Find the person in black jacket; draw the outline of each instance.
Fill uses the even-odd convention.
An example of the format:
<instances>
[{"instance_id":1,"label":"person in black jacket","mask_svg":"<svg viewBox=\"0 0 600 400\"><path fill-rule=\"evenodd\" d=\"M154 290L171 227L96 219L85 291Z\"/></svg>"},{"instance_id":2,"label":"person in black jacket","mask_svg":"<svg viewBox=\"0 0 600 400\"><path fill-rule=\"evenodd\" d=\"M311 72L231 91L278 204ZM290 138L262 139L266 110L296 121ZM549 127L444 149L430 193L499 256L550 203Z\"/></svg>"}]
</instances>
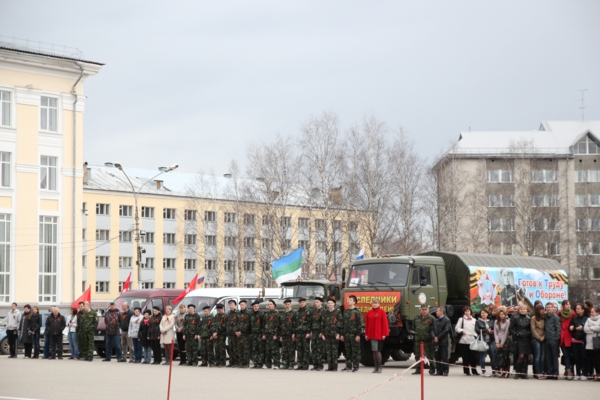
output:
<instances>
[{"instance_id":1,"label":"person in black jacket","mask_svg":"<svg viewBox=\"0 0 600 400\"><path fill-rule=\"evenodd\" d=\"M153 365L160 365L162 360L162 350L160 342L161 333L160 330L160 324L162 317L159 306L155 306L153 309L153 314L150 319L148 337L152 349L154 360Z\"/></svg>"},{"instance_id":2,"label":"person in black jacket","mask_svg":"<svg viewBox=\"0 0 600 400\"><path fill-rule=\"evenodd\" d=\"M32 337L33 347L33 357L31 358L38 359L39 357L40 349L40 345L39 341L40 337L40 329L42 325L42 321L41 316L39 313L39 308L36 306L33 307L32 315L30 323L30 328L33 333Z\"/></svg>"},{"instance_id":3,"label":"person in black jacket","mask_svg":"<svg viewBox=\"0 0 600 400\"><path fill-rule=\"evenodd\" d=\"M448 336L451 331L451 323L449 319L445 314L445 308L441 306L437 308L436 313L437 318L433 325L433 328L431 332L433 342L434 356L436 363L436 375L441 376L448 376L449 371L448 358Z\"/></svg>"},{"instance_id":4,"label":"person in black jacket","mask_svg":"<svg viewBox=\"0 0 600 400\"><path fill-rule=\"evenodd\" d=\"M46 321L46 325L45 329L49 332L50 344L50 351L49 358L54 359L58 356L58 359L62 359L62 343L63 331L66 327L66 323L65 319L59 312L58 307L54 306L52 309L52 314L48 317Z\"/></svg>"},{"instance_id":5,"label":"person in black jacket","mask_svg":"<svg viewBox=\"0 0 600 400\"><path fill-rule=\"evenodd\" d=\"M574 371L576 372L575 380L587 380L588 373L589 369L585 352L585 343L586 335L583 329L588 318L585 314L585 306L581 303L577 303L575 307L575 312L576 314L572 319L568 330L572 333L572 350L574 358L575 367Z\"/></svg>"},{"instance_id":6,"label":"person in black jacket","mask_svg":"<svg viewBox=\"0 0 600 400\"><path fill-rule=\"evenodd\" d=\"M32 317L31 306L28 304L24 306L24 310L19 328L18 330L19 334L19 343L24 344L25 358L31 358L33 341L32 321Z\"/></svg>"},{"instance_id":7,"label":"person in black jacket","mask_svg":"<svg viewBox=\"0 0 600 400\"><path fill-rule=\"evenodd\" d=\"M524 305L520 304L517 307L518 314L514 315L510 322L509 332L510 332L516 345L515 356L516 360L515 373L514 379L528 379L527 375L528 365L528 355L532 354L531 335L531 323L530 319L527 315L527 309Z\"/></svg>"},{"instance_id":8,"label":"person in black jacket","mask_svg":"<svg viewBox=\"0 0 600 400\"><path fill-rule=\"evenodd\" d=\"M142 364L150 364L151 358L151 347L149 337L150 320L151 316L151 310L144 310L144 317L140 325L139 333L138 334L138 338L142 347L143 355L143 359Z\"/></svg>"}]
</instances>

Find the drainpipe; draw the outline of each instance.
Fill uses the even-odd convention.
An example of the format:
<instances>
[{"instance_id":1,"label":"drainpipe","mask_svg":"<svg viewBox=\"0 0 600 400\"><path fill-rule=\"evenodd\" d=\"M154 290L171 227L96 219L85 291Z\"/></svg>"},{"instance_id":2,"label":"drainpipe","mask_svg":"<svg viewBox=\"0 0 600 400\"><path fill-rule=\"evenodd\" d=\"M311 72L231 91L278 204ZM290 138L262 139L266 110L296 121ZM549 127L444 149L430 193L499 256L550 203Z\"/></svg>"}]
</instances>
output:
<instances>
[{"instance_id":1,"label":"drainpipe","mask_svg":"<svg viewBox=\"0 0 600 400\"><path fill-rule=\"evenodd\" d=\"M76 209L77 211L76 202L76 196L77 192L76 185L76 176L77 158L76 160L77 151L76 147L77 143L76 136L77 138L76 127L76 107L78 100L78 96L76 90L76 86L82 78L84 73L84 68L78 62L74 61L72 62L80 69L80 75L73 85L71 92L74 96L73 109L73 163L72 168L73 178L72 199L73 206L72 215L72 279L73 283L72 296L73 302L76 298L76 284L75 280L76 262Z\"/></svg>"}]
</instances>

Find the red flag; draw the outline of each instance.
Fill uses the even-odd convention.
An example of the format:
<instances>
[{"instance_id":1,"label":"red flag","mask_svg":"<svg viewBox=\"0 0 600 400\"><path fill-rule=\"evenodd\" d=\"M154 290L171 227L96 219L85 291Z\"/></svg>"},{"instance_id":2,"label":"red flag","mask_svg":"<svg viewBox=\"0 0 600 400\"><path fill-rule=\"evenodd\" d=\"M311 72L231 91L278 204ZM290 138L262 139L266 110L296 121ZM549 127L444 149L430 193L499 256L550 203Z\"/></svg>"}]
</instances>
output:
<instances>
[{"instance_id":1,"label":"red flag","mask_svg":"<svg viewBox=\"0 0 600 400\"><path fill-rule=\"evenodd\" d=\"M192 280L190 282L188 286L173 302L174 305L178 304L187 294L193 290L195 290L197 282L198 274L196 274Z\"/></svg>"},{"instance_id":2,"label":"red flag","mask_svg":"<svg viewBox=\"0 0 600 400\"><path fill-rule=\"evenodd\" d=\"M78 309L78 303L81 302L91 302L91 284L86 291L77 299L72 303L71 308L75 308Z\"/></svg>"},{"instance_id":3,"label":"red flag","mask_svg":"<svg viewBox=\"0 0 600 400\"><path fill-rule=\"evenodd\" d=\"M131 283L130 284L131 277L131 273L132 275L131 271L130 273L124 284L121 292L120 295L124 295L122 294L128 291L132 289L130 287Z\"/></svg>"}]
</instances>

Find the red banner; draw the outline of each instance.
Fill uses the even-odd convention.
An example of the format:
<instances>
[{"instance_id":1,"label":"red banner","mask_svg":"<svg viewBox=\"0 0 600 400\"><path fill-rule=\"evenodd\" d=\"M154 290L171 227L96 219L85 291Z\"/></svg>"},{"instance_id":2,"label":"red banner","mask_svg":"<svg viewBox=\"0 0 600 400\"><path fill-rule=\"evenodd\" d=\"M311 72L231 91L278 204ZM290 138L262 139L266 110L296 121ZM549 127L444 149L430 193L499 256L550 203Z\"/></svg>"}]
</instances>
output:
<instances>
[{"instance_id":1,"label":"red banner","mask_svg":"<svg viewBox=\"0 0 600 400\"><path fill-rule=\"evenodd\" d=\"M173 302L174 305L178 304L188 293L196 289L198 274L196 274L192 280L190 282L188 286Z\"/></svg>"},{"instance_id":2,"label":"red banner","mask_svg":"<svg viewBox=\"0 0 600 400\"><path fill-rule=\"evenodd\" d=\"M75 308L78 309L78 303L81 302L91 302L91 284L86 291L77 299L72 303L71 308Z\"/></svg>"},{"instance_id":3,"label":"red banner","mask_svg":"<svg viewBox=\"0 0 600 400\"><path fill-rule=\"evenodd\" d=\"M124 284L121 292L120 295L124 295L123 294L131 289L131 284L130 279L131 281L131 273L132 275L131 271L130 273Z\"/></svg>"}]
</instances>

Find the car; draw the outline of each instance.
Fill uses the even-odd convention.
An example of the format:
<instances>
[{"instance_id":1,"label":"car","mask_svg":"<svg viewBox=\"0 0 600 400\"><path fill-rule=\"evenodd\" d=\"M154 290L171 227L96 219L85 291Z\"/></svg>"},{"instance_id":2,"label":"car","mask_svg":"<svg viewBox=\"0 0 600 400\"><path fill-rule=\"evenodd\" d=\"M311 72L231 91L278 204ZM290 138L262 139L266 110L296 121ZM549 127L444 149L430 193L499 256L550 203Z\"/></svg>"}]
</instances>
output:
<instances>
[{"instance_id":1,"label":"car","mask_svg":"<svg viewBox=\"0 0 600 400\"><path fill-rule=\"evenodd\" d=\"M7 355L10 353L6 329L4 324L4 327L0 331L0 354ZM42 326L40 329L40 348L43 349L44 345L44 333L46 320L51 313L49 312L41 312L42 320ZM70 353L70 346L68 340L68 328L63 329L63 353L67 352ZM22 349L24 347L22 343L18 342L18 349ZM0 323L2 322L0 319Z\"/></svg>"}]
</instances>

